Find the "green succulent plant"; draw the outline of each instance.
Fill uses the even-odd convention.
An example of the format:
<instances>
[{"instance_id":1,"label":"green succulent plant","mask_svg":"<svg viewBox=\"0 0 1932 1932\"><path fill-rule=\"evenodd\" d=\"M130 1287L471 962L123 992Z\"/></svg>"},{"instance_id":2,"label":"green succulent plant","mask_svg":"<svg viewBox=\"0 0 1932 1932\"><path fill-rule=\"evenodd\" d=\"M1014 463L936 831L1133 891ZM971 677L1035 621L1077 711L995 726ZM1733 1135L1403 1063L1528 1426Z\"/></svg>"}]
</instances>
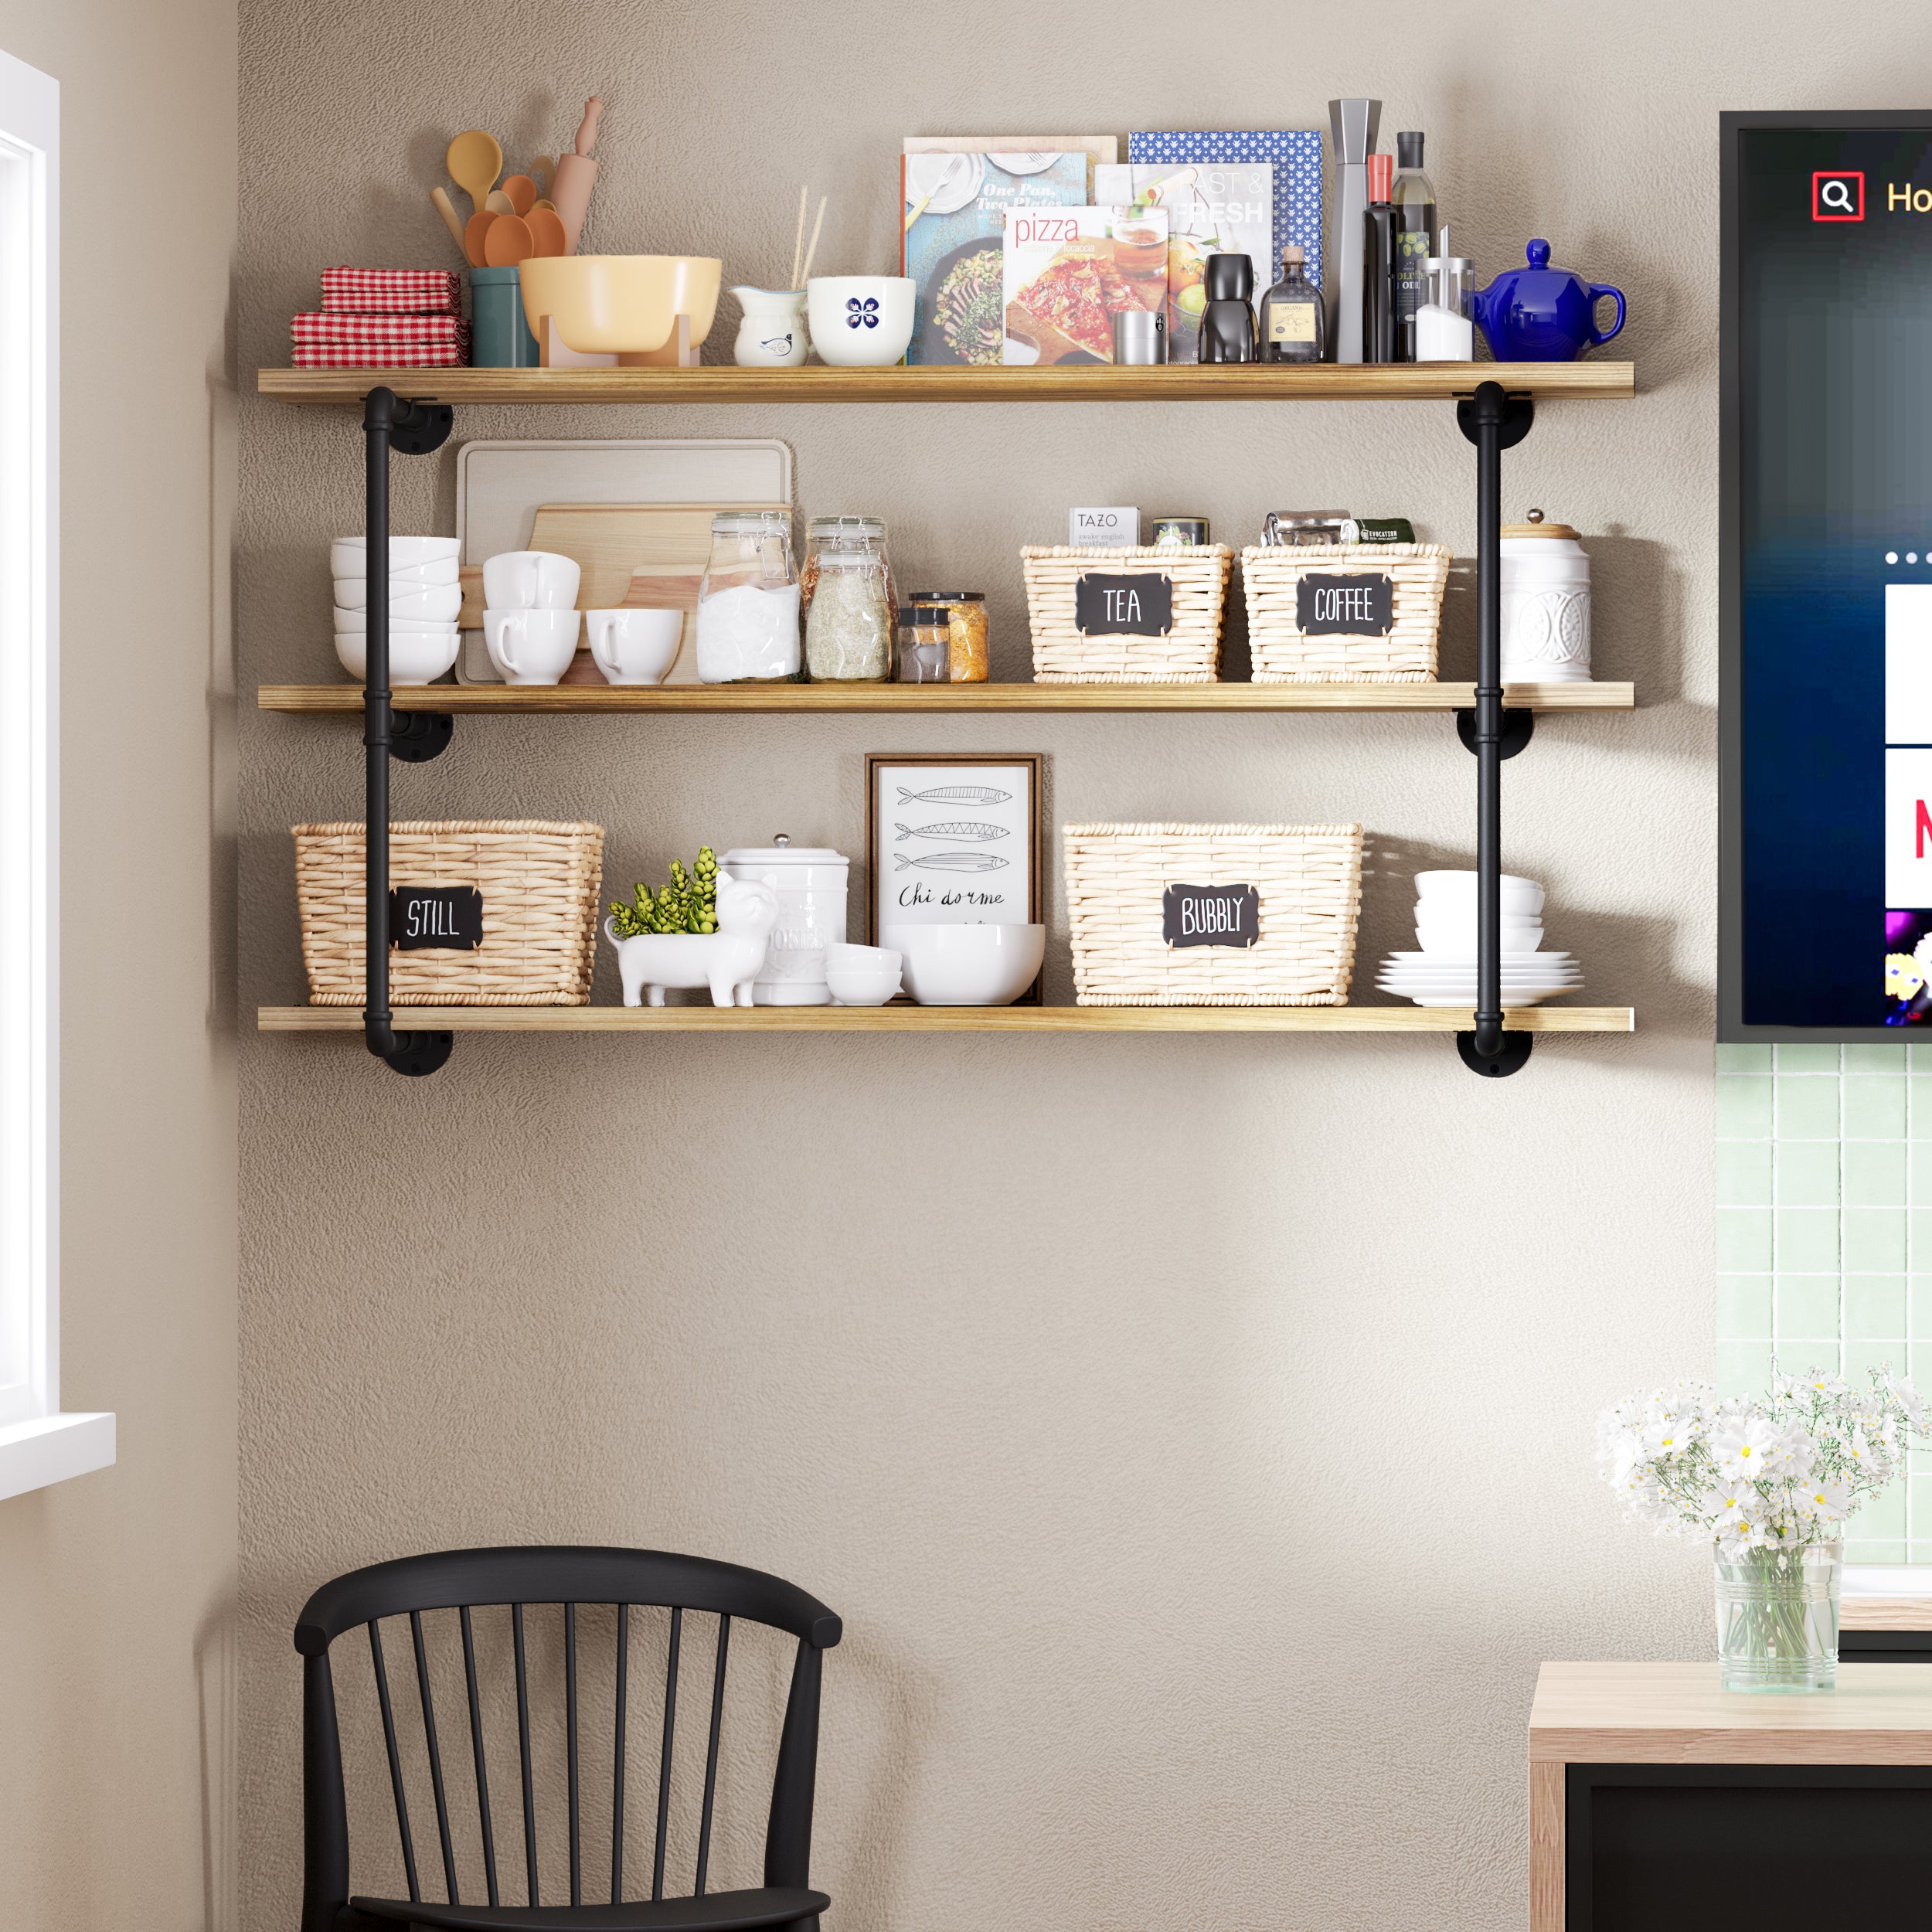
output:
<instances>
[{"instance_id":1,"label":"green succulent plant","mask_svg":"<svg viewBox=\"0 0 1932 1932\"><path fill-rule=\"evenodd\" d=\"M635 885L631 901L611 900L612 923L620 939L650 934L716 933L718 862L713 849L702 847L689 872L675 858L669 862L670 883L655 890L641 882Z\"/></svg>"}]
</instances>

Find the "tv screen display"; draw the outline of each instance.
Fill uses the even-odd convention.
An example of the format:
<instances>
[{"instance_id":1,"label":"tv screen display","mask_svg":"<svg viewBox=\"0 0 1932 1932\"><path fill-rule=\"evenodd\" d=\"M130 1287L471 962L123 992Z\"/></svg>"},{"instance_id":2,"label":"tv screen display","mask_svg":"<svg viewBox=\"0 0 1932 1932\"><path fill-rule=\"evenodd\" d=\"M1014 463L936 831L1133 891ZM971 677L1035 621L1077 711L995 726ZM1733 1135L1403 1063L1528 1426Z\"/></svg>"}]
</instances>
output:
<instances>
[{"instance_id":1,"label":"tv screen display","mask_svg":"<svg viewBox=\"0 0 1932 1932\"><path fill-rule=\"evenodd\" d=\"M1724 806L1720 1037L1727 1039L1932 1040L1932 114L1726 114L1723 122L1723 716Z\"/></svg>"}]
</instances>

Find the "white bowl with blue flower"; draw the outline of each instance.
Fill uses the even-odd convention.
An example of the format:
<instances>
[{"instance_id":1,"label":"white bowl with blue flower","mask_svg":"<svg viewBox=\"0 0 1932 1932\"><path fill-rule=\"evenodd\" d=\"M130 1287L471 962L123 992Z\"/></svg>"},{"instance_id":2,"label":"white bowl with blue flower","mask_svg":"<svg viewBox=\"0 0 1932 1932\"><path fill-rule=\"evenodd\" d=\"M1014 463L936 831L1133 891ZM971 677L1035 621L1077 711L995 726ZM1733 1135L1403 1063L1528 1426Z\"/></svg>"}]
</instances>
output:
<instances>
[{"instance_id":1,"label":"white bowl with blue flower","mask_svg":"<svg viewBox=\"0 0 1932 1932\"><path fill-rule=\"evenodd\" d=\"M808 307L811 342L825 362L838 366L889 366L903 359L912 335L914 318L914 284L910 278L875 276L811 277L808 282Z\"/></svg>"}]
</instances>

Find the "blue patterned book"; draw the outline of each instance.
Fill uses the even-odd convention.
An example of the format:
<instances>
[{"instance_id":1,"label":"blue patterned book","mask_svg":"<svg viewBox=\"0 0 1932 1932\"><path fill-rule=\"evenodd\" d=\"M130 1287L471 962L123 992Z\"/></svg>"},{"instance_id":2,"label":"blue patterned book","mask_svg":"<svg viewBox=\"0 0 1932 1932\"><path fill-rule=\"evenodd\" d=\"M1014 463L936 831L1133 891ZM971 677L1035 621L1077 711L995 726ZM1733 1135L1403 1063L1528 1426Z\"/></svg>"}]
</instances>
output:
<instances>
[{"instance_id":1,"label":"blue patterned book","mask_svg":"<svg viewBox=\"0 0 1932 1932\"><path fill-rule=\"evenodd\" d=\"M1273 261L1255 264L1257 297L1280 277L1282 250L1291 242L1301 246L1307 279L1320 287L1322 281L1322 175L1325 134L1315 129L1295 131L1144 131L1129 134L1128 161L1131 164L1270 164L1274 169Z\"/></svg>"}]
</instances>

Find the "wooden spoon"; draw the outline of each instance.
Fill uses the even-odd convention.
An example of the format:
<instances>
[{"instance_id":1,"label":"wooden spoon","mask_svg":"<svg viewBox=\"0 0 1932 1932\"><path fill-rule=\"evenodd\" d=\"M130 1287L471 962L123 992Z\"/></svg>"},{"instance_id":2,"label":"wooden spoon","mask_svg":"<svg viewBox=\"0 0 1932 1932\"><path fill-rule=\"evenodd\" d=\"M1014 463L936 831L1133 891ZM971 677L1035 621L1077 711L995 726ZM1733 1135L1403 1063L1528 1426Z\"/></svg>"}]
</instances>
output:
<instances>
[{"instance_id":1,"label":"wooden spoon","mask_svg":"<svg viewBox=\"0 0 1932 1932\"><path fill-rule=\"evenodd\" d=\"M488 230L501 217L485 208L472 216L464 230L464 250L471 266L480 267L488 264L485 246Z\"/></svg>"},{"instance_id":2,"label":"wooden spoon","mask_svg":"<svg viewBox=\"0 0 1932 1932\"><path fill-rule=\"evenodd\" d=\"M492 212L500 216L515 216L517 211L512 197L500 189L492 192L487 197L484 205Z\"/></svg>"},{"instance_id":3,"label":"wooden spoon","mask_svg":"<svg viewBox=\"0 0 1932 1932\"><path fill-rule=\"evenodd\" d=\"M470 196L474 210L481 210L502 169L502 153L498 142L486 131L471 129L457 135L449 145L445 155L446 168L452 179Z\"/></svg>"},{"instance_id":4,"label":"wooden spoon","mask_svg":"<svg viewBox=\"0 0 1932 1932\"><path fill-rule=\"evenodd\" d=\"M430 199L459 249L465 249L464 227L446 190L439 185L430 190Z\"/></svg>"},{"instance_id":5,"label":"wooden spoon","mask_svg":"<svg viewBox=\"0 0 1932 1932\"><path fill-rule=\"evenodd\" d=\"M529 226L523 219L514 215L498 215L493 219L484 240L486 265L497 267L519 265L536 252Z\"/></svg>"},{"instance_id":6,"label":"wooden spoon","mask_svg":"<svg viewBox=\"0 0 1932 1932\"><path fill-rule=\"evenodd\" d=\"M537 257L561 257L567 252L567 238L561 219L553 208L539 202L523 219L532 243L532 253Z\"/></svg>"},{"instance_id":7,"label":"wooden spoon","mask_svg":"<svg viewBox=\"0 0 1932 1932\"><path fill-rule=\"evenodd\" d=\"M538 198L537 185L527 174L515 174L505 177L502 182L500 191L506 195L512 204L512 212L520 217L526 215Z\"/></svg>"}]
</instances>

